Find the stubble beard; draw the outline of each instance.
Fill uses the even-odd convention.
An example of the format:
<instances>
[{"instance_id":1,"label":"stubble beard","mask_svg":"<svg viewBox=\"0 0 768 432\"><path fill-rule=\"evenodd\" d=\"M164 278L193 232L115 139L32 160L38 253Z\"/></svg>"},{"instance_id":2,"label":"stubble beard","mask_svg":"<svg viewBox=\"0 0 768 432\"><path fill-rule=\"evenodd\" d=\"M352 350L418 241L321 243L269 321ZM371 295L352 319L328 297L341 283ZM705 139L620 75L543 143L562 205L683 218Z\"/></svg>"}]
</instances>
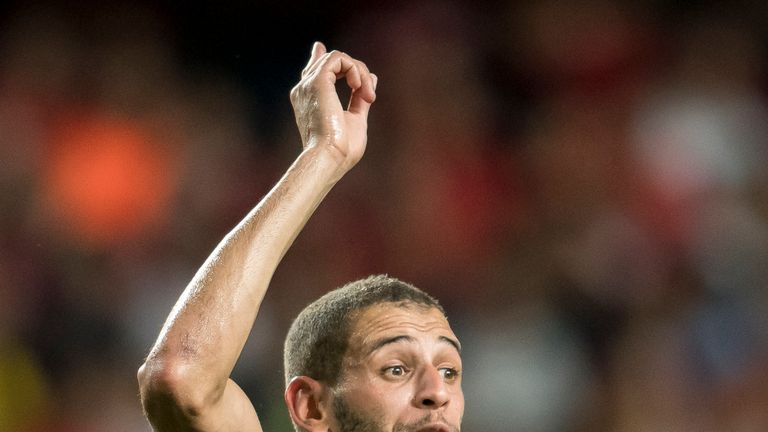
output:
<instances>
[{"instance_id":1,"label":"stubble beard","mask_svg":"<svg viewBox=\"0 0 768 432\"><path fill-rule=\"evenodd\" d=\"M336 396L333 403L336 416L340 428L338 432L386 432L383 425L374 418L375 414L366 414L358 412L352 409L343 397ZM431 422L431 416L428 414L422 418L415 422L409 424L397 423L394 427L392 432L415 432ZM451 426L451 432L460 432L460 428L455 426Z\"/></svg>"},{"instance_id":2,"label":"stubble beard","mask_svg":"<svg viewBox=\"0 0 768 432\"><path fill-rule=\"evenodd\" d=\"M385 432L383 425L373 419L351 409L344 397L336 396L333 403L335 414L337 420L340 428L339 432Z\"/></svg>"}]
</instances>

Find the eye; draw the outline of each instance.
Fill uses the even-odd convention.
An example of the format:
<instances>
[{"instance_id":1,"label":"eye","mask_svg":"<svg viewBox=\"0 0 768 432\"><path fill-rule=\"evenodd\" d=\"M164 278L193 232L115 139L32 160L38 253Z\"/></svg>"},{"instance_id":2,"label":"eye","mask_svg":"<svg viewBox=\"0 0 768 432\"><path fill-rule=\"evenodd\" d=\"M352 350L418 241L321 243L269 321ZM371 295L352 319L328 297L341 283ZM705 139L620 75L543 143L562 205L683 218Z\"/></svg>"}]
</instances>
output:
<instances>
[{"instance_id":1,"label":"eye","mask_svg":"<svg viewBox=\"0 0 768 432\"><path fill-rule=\"evenodd\" d=\"M387 367L383 369L382 370L382 374L391 377L399 377L404 376L407 372L405 366L400 365L396 365L394 366Z\"/></svg>"},{"instance_id":2,"label":"eye","mask_svg":"<svg viewBox=\"0 0 768 432\"><path fill-rule=\"evenodd\" d=\"M453 382L454 381L458 378L460 374L458 370L454 368L441 368L439 370L441 374L445 381L449 382Z\"/></svg>"}]
</instances>

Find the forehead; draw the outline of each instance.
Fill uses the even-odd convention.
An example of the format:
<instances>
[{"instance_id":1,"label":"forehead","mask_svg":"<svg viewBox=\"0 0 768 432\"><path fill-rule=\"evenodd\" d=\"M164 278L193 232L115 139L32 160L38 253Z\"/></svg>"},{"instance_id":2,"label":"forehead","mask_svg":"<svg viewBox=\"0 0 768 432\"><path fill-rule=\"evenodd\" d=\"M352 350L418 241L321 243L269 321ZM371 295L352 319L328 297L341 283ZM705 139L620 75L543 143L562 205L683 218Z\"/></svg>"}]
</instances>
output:
<instances>
[{"instance_id":1,"label":"forehead","mask_svg":"<svg viewBox=\"0 0 768 432\"><path fill-rule=\"evenodd\" d=\"M445 316L439 309L432 307L426 308L418 305L393 303L383 303L366 308L356 317L350 337L350 353L362 350L384 337L389 336L397 336L428 337L432 338L443 337L455 340L456 338Z\"/></svg>"}]
</instances>

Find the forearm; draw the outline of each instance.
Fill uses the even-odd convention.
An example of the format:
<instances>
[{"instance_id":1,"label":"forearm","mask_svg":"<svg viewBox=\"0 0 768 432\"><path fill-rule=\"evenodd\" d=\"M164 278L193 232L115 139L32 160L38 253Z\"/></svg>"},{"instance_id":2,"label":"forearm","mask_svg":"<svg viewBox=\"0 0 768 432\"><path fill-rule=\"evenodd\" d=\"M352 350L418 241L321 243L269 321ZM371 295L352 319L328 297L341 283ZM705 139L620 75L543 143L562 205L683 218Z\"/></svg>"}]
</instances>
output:
<instances>
[{"instance_id":1,"label":"forearm","mask_svg":"<svg viewBox=\"0 0 768 432\"><path fill-rule=\"evenodd\" d=\"M154 427L160 431L218 431L261 430L256 413L248 398L229 376L247 339L270 281L279 262L315 209L333 186L363 155L367 139L367 113L375 98L376 78L363 63L337 51L327 52L323 44L315 43L308 63L299 82L291 91L291 102L305 149L269 194L222 240L191 281L172 310L154 346L138 374L143 406ZM335 82L343 76L352 91L347 110L343 109L335 89Z\"/></svg>"},{"instance_id":2,"label":"forearm","mask_svg":"<svg viewBox=\"0 0 768 432\"><path fill-rule=\"evenodd\" d=\"M317 206L338 178L338 161L328 149L316 146L304 151L272 190L220 243L197 273L175 305L164 326L140 373L148 385L153 378L162 377L175 385L187 385L198 394L194 397L215 400L223 389L247 338L271 278L280 260Z\"/></svg>"}]
</instances>

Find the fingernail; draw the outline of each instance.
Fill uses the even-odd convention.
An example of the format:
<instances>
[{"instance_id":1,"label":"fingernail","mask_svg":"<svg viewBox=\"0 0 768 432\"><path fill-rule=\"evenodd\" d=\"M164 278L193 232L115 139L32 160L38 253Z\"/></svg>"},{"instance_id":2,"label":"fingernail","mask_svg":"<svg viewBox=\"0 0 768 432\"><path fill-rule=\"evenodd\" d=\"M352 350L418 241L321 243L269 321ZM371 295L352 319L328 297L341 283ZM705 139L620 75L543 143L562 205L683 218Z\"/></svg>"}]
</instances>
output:
<instances>
[{"instance_id":1,"label":"fingernail","mask_svg":"<svg viewBox=\"0 0 768 432\"><path fill-rule=\"evenodd\" d=\"M372 73L372 77L374 90L376 90L378 81L378 79L377 75L373 74Z\"/></svg>"}]
</instances>

